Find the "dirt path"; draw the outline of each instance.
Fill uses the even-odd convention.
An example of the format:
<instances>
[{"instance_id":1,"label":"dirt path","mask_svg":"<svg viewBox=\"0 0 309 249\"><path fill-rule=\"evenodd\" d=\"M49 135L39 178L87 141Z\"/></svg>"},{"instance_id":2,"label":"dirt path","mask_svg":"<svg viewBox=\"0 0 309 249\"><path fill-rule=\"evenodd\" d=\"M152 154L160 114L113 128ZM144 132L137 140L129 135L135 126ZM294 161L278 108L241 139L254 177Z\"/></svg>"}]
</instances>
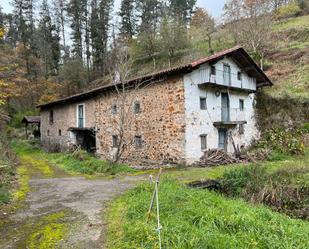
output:
<instances>
[{"instance_id":1,"label":"dirt path","mask_svg":"<svg viewBox=\"0 0 309 249\"><path fill-rule=\"evenodd\" d=\"M133 186L144 178L144 176L125 177L112 179L101 178L93 179L87 179L83 177L69 176L58 169L50 169L56 172L52 177L36 173L34 176L29 177L29 191L21 206L17 208L17 211L10 214L2 214L0 225L0 248L83 248L87 249L104 248L104 227L103 218L106 202L114 198ZM28 162L26 167L31 169L35 166Z\"/></svg>"}]
</instances>

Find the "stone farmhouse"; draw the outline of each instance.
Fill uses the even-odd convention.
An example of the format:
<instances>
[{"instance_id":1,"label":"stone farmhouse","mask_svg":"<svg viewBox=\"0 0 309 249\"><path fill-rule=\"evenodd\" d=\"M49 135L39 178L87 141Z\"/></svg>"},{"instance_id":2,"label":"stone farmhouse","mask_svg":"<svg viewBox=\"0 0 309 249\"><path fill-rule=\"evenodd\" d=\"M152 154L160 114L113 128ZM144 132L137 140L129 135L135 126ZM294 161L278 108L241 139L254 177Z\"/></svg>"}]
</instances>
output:
<instances>
[{"instance_id":1,"label":"stone farmhouse","mask_svg":"<svg viewBox=\"0 0 309 249\"><path fill-rule=\"evenodd\" d=\"M125 137L123 159L127 161L148 160L159 162L167 162L191 164L199 160L205 150L217 148L233 153L236 146L243 148L250 145L253 141L259 137L259 131L256 125L255 110L256 99L255 92L260 88L273 85L271 81L250 57L242 47L237 46L185 65L161 71L151 74L122 82L108 84L89 91L40 105L41 127L41 142L46 147L57 146L64 151L78 145L85 149L93 151L104 159L113 159L119 150L119 131L123 131ZM115 90L120 86L129 86L125 98L119 98L119 91ZM126 123L118 121L123 120L131 120ZM126 102L121 101L126 98Z\"/></svg>"}]
</instances>

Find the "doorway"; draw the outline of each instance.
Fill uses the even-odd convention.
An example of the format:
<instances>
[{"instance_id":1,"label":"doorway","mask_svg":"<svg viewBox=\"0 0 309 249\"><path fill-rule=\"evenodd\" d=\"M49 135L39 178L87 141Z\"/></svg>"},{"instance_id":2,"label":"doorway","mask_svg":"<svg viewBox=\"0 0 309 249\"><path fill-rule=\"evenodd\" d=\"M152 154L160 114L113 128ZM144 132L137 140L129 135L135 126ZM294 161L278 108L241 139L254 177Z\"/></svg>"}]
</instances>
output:
<instances>
[{"instance_id":1,"label":"doorway","mask_svg":"<svg viewBox=\"0 0 309 249\"><path fill-rule=\"evenodd\" d=\"M228 141L227 136L227 129L221 128L219 129L218 130L219 137L218 148L223 150L226 151L227 151L227 145Z\"/></svg>"}]
</instances>

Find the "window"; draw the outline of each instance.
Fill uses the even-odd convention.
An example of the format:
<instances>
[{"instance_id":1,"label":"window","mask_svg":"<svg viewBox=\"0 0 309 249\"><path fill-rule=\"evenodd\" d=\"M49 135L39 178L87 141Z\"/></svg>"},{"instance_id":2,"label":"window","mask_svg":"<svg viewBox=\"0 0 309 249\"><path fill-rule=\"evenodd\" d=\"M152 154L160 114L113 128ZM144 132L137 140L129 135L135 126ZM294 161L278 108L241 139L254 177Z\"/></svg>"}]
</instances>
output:
<instances>
[{"instance_id":1,"label":"window","mask_svg":"<svg viewBox=\"0 0 309 249\"><path fill-rule=\"evenodd\" d=\"M112 147L116 148L118 145L118 136L117 135L113 135L112 138Z\"/></svg>"},{"instance_id":2,"label":"window","mask_svg":"<svg viewBox=\"0 0 309 249\"><path fill-rule=\"evenodd\" d=\"M207 135L206 134L202 134L201 136L200 134L201 144L201 150L206 150L207 148Z\"/></svg>"},{"instance_id":3,"label":"window","mask_svg":"<svg viewBox=\"0 0 309 249\"><path fill-rule=\"evenodd\" d=\"M211 67L211 75L216 75L216 68L213 64Z\"/></svg>"},{"instance_id":4,"label":"window","mask_svg":"<svg viewBox=\"0 0 309 249\"><path fill-rule=\"evenodd\" d=\"M85 124L84 115L85 115L84 110L84 106L85 105L81 104L79 105L78 106L78 118L77 116L78 120L78 128L84 128Z\"/></svg>"},{"instance_id":5,"label":"window","mask_svg":"<svg viewBox=\"0 0 309 249\"><path fill-rule=\"evenodd\" d=\"M53 110L50 110L49 115L49 122L51 126L54 122L54 114Z\"/></svg>"},{"instance_id":6,"label":"window","mask_svg":"<svg viewBox=\"0 0 309 249\"><path fill-rule=\"evenodd\" d=\"M240 135L244 134L244 124L239 124L239 134L242 134Z\"/></svg>"},{"instance_id":7,"label":"window","mask_svg":"<svg viewBox=\"0 0 309 249\"><path fill-rule=\"evenodd\" d=\"M140 136L135 136L134 140L135 146L135 148L140 149L138 148L142 148L142 137Z\"/></svg>"},{"instance_id":8,"label":"window","mask_svg":"<svg viewBox=\"0 0 309 249\"><path fill-rule=\"evenodd\" d=\"M239 107L240 111L243 111L244 109L244 101L245 100L241 99L239 101Z\"/></svg>"},{"instance_id":9,"label":"window","mask_svg":"<svg viewBox=\"0 0 309 249\"><path fill-rule=\"evenodd\" d=\"M112 106L112 114L117 114L117 106L118 105L114 104Z\"/></svg>"},{"instance_id":10,"label":"window","mask_svg":"<svg viewBox=\"0 0 309 249\"><path fill-rule=\"evenodd\" d=\"M135 114L140 113L140 108L141 110L140 106L140 102L136 101L134 104L134 109L133 107L134 111Z\"/></svg>"},{"instance_id":11,"label":"window","mask_svg":"<svg viewBox=\"0 0 309 249\"><path fill-rule=\"evenodd\" d=\"M237 76L237 78L240 82L242 79L242 73L238 71Z\"/></svg>"},{"instance_id":12,"label":"window","mask_svg":"<svg viewBox=\"0 0 309 249\"><path fill-rule=\"evenodd\" d=\"M223 69L223 76L224 84L226 85L230 85L231 83L231 69L229 65L228 64L224 64Z\"/></svg>"},{"instance_id":13,"label":"window","mask_svg":"<svg viewBox=\"0 0 309 249\"><path fill-rule=\"evenodd\" d=\"M63 135L62 134L62 132L60 128L58 131L59 136Z\"/></svg>"},{"instance_id":14,"label":"window","mask_svg":"<svg viewBox=\"0 0 309 249\"><path fill-rule=\"evenodd\" d=\"M50 130L47 130L47 136L50 136Z\"/></svg>"},{"instance_id":15,"label":"window","mask_svg":"<svg viewBox=\"0 0 309 249\"><path fill-rule=\"evenodd\" d=\"M202 110L206 110L207 108L206 98L204 97L200 97L200 109Z\"/></svg>"}]
</instances>

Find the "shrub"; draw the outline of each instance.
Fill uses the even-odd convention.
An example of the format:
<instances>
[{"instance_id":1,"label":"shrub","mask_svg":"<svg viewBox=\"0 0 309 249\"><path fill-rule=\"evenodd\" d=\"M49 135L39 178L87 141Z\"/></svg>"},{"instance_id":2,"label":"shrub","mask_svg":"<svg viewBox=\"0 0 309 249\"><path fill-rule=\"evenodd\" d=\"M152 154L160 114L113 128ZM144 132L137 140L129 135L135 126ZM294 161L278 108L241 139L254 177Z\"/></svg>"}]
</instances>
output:
<instances>
[{"instance_id":1,"label":"shrub","mask_svg":"<svg viewBox=\"0 0 309 249\"><path fill-rule=\"evenodd\" d=\"M302 212L303 209L308 206L309 202L308 195L309 197L309 189L304 178L309 172L309 168L299 167L286 167L278 170L272 173L267 171L265 166L254 165L253 166L245 167L226 171L223 175L222 184L222 192L228 196L245 198L243 199L256 203L262 203L267 205L277 211L281 211L297 218L309 218L309 212Z\"/></svg>"},{"instance_id":2,"label":"shrub","mask_svg":"<svg viewBox=\"0 0 309 249\"><path fill-rule=\"evenodd\" d=\"M289 3L291 4L281 6L277 11L276 16L279 19L292 17L296 16L301 13L301 9L299 5L296 3Z\"/></svg>"},{"instance_id":3,"label":"shrub","mask_svg":"<svg viewBox=\"0 0 309 249\"><path fill-rule=\"evenodd\" d=\"M264 131L260 140L256 145L256 147L261 148L268 149L272 151L276 151L282 153L293 154L291 155L298 154L303 154L304 152L305 147L303 139L303 133L299 129L295 130L285 130L281 128L276 128Z\"/></svg>"}]
</instances>

